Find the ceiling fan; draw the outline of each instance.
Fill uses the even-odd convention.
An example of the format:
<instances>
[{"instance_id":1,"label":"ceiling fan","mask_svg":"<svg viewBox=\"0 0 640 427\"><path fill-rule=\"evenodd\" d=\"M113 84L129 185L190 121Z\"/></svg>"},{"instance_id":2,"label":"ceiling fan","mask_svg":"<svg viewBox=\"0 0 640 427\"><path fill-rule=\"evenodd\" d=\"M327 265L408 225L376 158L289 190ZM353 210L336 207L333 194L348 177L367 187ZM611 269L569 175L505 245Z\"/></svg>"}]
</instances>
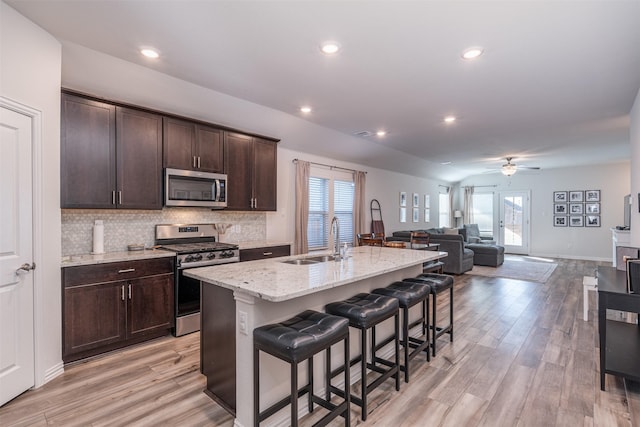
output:
<instances>
[{"instance_id":1,"label":"ceiling fan","mask_svg":"<svg viewBox=\"0 0 640 427\"><path fill-rule=\"evenodd\" d=\"M507 176L511 176L515 174L518 169L539 170L540 170L540 167L519 166L514 163L510 162L515 158L511 157L507 157L505 158L507 162L508 163L503 164L500 170L503 175Z\"/></svg>"},{"instance_id":2,"label":"ceiling fan","mask_svg":"<svg viewBox=\"0 0 640 427\"><path fill-rule=\"evenodd\" d=\"M511 176L515 174L517 170L540 170L540 167L534 167L518 165L511 162L515 157L507 157L504 159L508 162L504 164L498 169L491 169L487 171L488 173L495 172L500 172L506 176Z\"/></svg>"}]
</instances>

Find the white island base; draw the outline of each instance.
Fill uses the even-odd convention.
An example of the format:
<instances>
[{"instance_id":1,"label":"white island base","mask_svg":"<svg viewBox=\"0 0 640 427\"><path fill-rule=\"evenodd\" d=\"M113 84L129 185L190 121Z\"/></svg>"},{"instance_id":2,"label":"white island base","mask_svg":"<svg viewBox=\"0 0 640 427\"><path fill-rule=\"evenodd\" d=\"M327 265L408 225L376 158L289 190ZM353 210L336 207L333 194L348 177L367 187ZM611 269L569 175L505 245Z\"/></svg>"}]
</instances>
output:
<instances>
[{"instance_id":1,"label":"white island base","mask_svg":"<svg viewBox=\"0 0 640 427\"><path fill-rule=\"evenodd\" d=\"M331 261L308 265L285 264L281 261L305 257L287 257L244 263L191 269L185 274L202 281L201 370L207 378L207 394L236 416L234 426L245 427L253 426L253 343L252 332L254 328L287 319L307 309L322 311L327 303L346 299L356 294L387 286L393 282L422 273L422 263L446 256L443 252L374 247L359 247L353 249L352 257L342 261ZM262 409L290 394L290 377L288 364L261 352L261 371L260 388ZM314 362L315 389L320 393L323 388L324 359ZM289 415L289 407L265 421L265 425L286 425ZM360 352L358 335L352 328L350 340L351 356L355 357ZM332 352L333 366L340 366L342 359L342 346L337 344ZM380 339L390 334L393 328L390 321L378 328ZM300 365L301 382L306 378L306 363ZM352 383L359 379L359 370L352 369ZM306 404L300 404L301 415L308 410Z\"/></svg>"}]
</instances>

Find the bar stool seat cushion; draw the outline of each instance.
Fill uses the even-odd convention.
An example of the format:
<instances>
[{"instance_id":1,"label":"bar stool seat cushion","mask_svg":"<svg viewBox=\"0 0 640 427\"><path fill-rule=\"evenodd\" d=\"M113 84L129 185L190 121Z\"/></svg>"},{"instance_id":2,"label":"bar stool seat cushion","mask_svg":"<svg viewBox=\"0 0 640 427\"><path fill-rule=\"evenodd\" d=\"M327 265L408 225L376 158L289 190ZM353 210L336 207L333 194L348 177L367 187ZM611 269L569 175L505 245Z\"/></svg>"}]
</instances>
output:
<instances>
[{"instance_id":1,"label":"bar stool seat cushion","mask_svg":"<svg viewBox=\"0 0 640 427\"><path fill-rule=\"evenodd\" d=\"M346 300L328 304L325 309L328 313L347 318L352 326L367 329L387 318L394 315L399 310L399 304L397 299L383 295L364 293L360 293Z\"/></svg>"},{"instance_id":2,"label":"bar stool seat cushion","mask_svg":"<svg viewBox=\"0 0 640 427\"><path fill-rule=\"evenodd\" d=\"M424 273L417 276L416 278L424 281L429 284L432 288L432 292L439 293L453 287L454 281L452 277L447 275L434 273Z\"/></svg>"},{"instance_id":3,"label":"bar stool seat cushion","mask_svg":"<svg viewBox=\"0 0 640 427\"><path fill-rule=\"evenodd\" d=\"M344 318L311 310L307 310L291 318L279 323L266 325L255 329L253 334L255 344L265 351L284 360L298 362L306 359L323 350L348 333L349 321Z\"/></svg>"},{"instance_id":4,"label":"bar stool seat cushion","mask_svg":"<svg viewBox=\"0 0 640 427\"><path fill-rule=\"evenodd\" d=\"M430 285L408 282L395 282L386 287L373 290L372 292L378 294L389 296L397 299L400 306L405 308L410 307L425 299L429 294L431 290Z\"/></svg>"}]
</instances>

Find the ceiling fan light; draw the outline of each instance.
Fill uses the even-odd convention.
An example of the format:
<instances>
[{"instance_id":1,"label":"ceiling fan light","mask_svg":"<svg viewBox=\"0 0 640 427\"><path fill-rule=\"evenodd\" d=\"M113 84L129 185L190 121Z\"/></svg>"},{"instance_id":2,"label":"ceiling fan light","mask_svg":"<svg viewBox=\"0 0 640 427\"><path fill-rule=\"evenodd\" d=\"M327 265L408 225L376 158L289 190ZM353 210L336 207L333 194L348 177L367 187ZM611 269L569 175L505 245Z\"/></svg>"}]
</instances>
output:
<instances>
[{"instance_id":1,"label":"ceiling fan light","mask_svg":"<svg viewBox=\"0 0 640 427\"><path fill-rule=\"evenodd\" d=\"M517 166L513 164L509 163L503 165L501 171L503 175L507 176L511 176L516 173L517 169Z\"/></svg>"}]
</instances>

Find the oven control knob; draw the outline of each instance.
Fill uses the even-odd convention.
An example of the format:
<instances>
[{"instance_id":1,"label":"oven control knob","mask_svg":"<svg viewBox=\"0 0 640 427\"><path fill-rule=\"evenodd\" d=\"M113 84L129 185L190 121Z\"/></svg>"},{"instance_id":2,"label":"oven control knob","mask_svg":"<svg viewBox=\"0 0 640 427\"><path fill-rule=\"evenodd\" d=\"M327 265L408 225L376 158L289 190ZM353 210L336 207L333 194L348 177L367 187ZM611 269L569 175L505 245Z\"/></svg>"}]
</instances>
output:
<instances>
[{"instance_id":1,"label":"oven control knob","mask_svg":"<svg viewBox=\"0 0 640 427\"><path fill-rule=\"evenodd\" d=\"M214 255L216 254L212 252L208 254L207 255L207 259L212 260L210 259L214 259L216 255Z\"/></svg>"},{"instance_id":2,"label":"oven control knob","mask_svg":"<svg viewBox=\"0 0 640 427\"><path fill-rule=\"evenodd\" d=\"M193 259L196 261L201 261L203 257L202 256L202 255L198 253L198 254L193 255Z\"/></svg>"},{"instance_id":3,"label":"oven control knob","mask_svg":"<svg viewBox=\"0 0 640 427\"><path fill-rule=\"evenodd\" d=\"M220 255L224 258L229 258L234 256L233 252L231 251L225 251Z\"/></svg>"},{"instance_id":4,"label":"oven control knob","mask_svg":"<svg viewBox=\"0 0 640 427\"><path fill-rule=\"evenodd\" d=\"M193 262L194 260L194 256L192 255L187 255L184 259L185 262Z\"/></svg>"}]
</instances>

